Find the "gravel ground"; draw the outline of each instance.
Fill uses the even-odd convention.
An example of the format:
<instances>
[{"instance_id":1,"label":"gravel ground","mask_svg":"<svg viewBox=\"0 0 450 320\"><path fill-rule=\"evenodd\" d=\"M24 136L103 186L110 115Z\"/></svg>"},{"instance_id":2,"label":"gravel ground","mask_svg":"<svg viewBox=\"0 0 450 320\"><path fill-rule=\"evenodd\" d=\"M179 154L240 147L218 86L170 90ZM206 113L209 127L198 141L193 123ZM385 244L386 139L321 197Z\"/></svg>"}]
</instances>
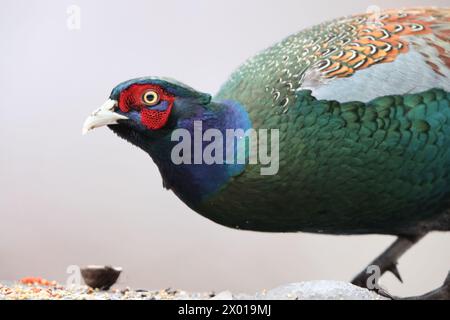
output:
<instances>
[{"instance_id":1,"label":"gravel ground","mask_svg":"<svg viewBox=\"0 0 450 320\"><path fill-rule=\"evenodd\" d=\"M115 289L105 291L95 290L86 286L75 286L67 288L54 282L43 281L45 282L30 282L0 283L0 300L206 300L210 299L217 300L263 300L267 299L304 300L320 299L335 300L383 300L384 298L368 290L357 287L345 282L333 281L314 281L290 284L281 286L271 290L265 290L252 295L246 294L236 294L226 291L216 294L212 292L208 293L189 293L185 291L168 289L155 291L124 289L123 290Z\"/></svg>"},{"instance_id":2,"label":"gravel ground","mask_svg":"<svg viewBox=\"0 0 450 320\"><path fill-rule=\"evenodd\" d=\"M0 284L0 300L160 300L209 299L215 295L212 293L188 293L184 291L168 289L156 291L121 289L112 289L107 291L95 290L87 286L75 286L66 288L58 284L48 285L15 283L8 285Z\"/></svg>"}]
</instances>

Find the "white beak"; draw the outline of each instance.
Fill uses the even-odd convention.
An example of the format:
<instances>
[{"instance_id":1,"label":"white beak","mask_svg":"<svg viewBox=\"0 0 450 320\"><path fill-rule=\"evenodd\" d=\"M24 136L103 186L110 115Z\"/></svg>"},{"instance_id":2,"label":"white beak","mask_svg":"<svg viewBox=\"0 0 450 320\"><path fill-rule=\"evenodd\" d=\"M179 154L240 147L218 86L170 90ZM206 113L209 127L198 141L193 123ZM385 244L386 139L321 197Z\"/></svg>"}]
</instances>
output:
<instances>
[{"instance_id":1,"label":"white beak","mask_svg":"<svg viewBox=\"0 0 450 320\"><path fill-rule=\"evenodd\" d=\"M95 128L107 125L113 124L117 124L117 120L122 119L128 119L127 117L114 112L114 110L117 106L117 101L110 99L108 99L101 107L93 112L85 121L83 125L82 132L83 135L87 133L91 130Z\"/></svg>"}]
</instances>

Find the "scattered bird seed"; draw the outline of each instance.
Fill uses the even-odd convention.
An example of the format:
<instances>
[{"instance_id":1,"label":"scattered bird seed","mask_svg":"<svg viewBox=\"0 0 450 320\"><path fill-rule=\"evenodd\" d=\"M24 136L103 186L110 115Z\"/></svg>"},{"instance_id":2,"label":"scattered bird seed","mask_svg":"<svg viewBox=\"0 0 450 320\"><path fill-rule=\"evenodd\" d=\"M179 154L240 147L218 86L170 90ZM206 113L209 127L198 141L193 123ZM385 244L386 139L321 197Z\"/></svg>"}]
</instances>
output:
<instances>
[{"instance_id":1,"label":"scattered bird seed","mask_svg":"<svg viewBox=\"0 0 450 320\"><path fill-rule=\"evenodd\" d=\"M209 299L212 293L190 294L184 291L170 289L170 290L149 291L145 290L134 290L127 288L123 290L115 289L106 291L96 290L88 286L77 286L65 287L53 281L46 285L41 284L39 281L33 282L25 282L20 281L10 284L4 284L0 283L0 300L174 300L197 299Z\"/></svg>"}]
</instances>

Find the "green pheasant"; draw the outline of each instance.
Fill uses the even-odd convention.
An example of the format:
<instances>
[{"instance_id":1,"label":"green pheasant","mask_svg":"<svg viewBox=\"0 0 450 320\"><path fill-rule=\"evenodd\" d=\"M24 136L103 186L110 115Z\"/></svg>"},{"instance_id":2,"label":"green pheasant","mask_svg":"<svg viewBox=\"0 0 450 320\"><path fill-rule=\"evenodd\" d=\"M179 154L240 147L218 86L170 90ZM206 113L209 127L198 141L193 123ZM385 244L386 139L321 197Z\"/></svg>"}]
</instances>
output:
<instances>
[{"instance_id":1,"label":"green pheasant","mask_svg":"<svg viewBox=\"0 0 450 320\"><path fill-rule=\"evenodd\" d=\"M271 232L306 232L334 234L389 234L398 236L397 241L372 263L378 265L382 272L391 271L399 277L395 264L401 255L429 231L450 231L450 9L419 8L415 9L385 11L376 16L368 14L345 17L321 24L292 35L248 60L235 72L214 97L167 78L147 77L126 81L115 87L106 103L86 120L83 131L106 125L121 137L138 146L148 153L159 168L165 187L171 190L194 211L220 224L233 228ZM244 132L269 132L278 139L266 151L275 155L276 169L272 174L261 174L268 164L261 161L251 162L252 148L248 135L234 135L229 143L217 148L221 134L225 137L229 130ZM450 298L450 277L443 287L423 297ZM216 142L211 162L199 161L195 148L201 155L211 151L211 141ZM220 156L236 153L243 155L244 161L220 161ZM367 275L363 271L354 280L355 284L366 286ZM184 141L189 147L180 149L181 137ZM199 140L195 137L198 132L204 137Z\"/></svg>"}]
</instances>

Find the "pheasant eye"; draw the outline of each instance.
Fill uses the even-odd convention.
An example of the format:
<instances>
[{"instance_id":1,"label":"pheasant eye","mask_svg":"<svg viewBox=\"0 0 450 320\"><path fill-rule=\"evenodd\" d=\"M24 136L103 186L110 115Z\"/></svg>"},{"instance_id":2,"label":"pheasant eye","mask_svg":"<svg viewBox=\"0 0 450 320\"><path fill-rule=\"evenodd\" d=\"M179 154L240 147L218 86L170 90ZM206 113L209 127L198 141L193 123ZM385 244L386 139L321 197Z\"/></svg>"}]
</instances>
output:
<instances>
[{"instance_id":1,"label":"pheasant eye","mask_svg":"<svg viewBox=\"0 0 450 320\"><path fill-rule=\"evenodd\" d=\"M156 105L159 101L160 99L158 93L152 90L145 92L142 99L143 99L143 101L146 105L151 106Z\"/></svg>"}]
</instances>

